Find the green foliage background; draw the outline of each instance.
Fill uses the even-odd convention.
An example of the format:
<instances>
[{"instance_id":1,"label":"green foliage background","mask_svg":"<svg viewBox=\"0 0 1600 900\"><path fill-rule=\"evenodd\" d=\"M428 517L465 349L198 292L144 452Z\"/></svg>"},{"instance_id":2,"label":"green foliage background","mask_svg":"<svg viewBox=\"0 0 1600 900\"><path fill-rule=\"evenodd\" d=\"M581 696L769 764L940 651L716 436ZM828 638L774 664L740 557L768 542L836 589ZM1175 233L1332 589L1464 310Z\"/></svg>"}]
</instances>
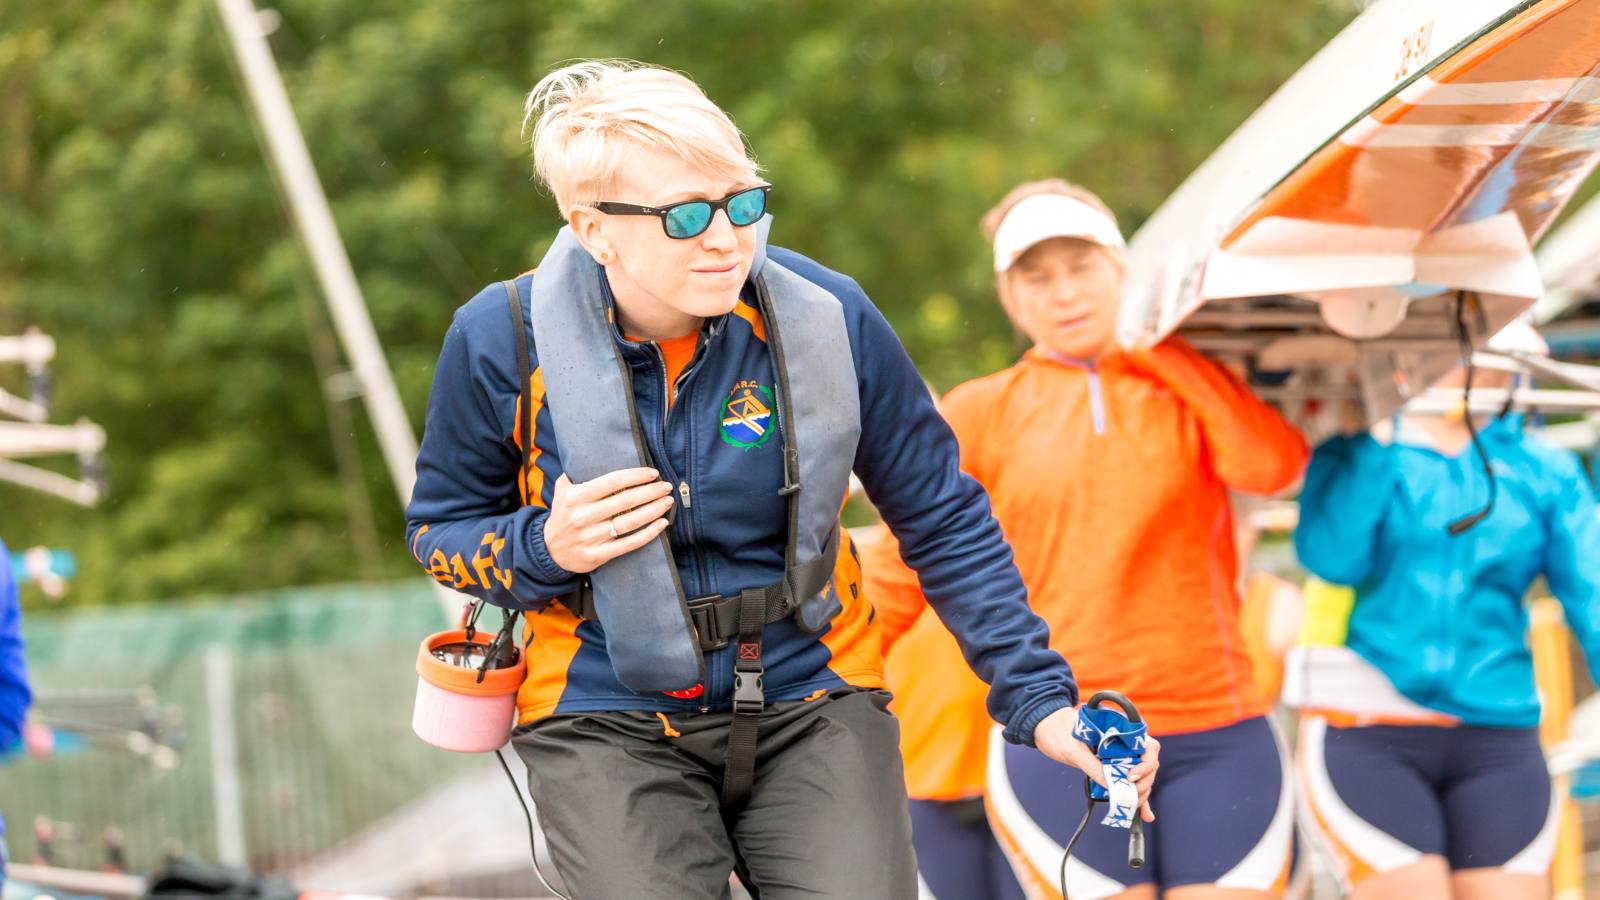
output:
<instances>
[{"instance_id":1,"label":"green foliage background","mask_svg":"<svg viewBox=\"0 0 1600 900\"><path fill-rule=\"evenodd\" d=\"M977 218L1016 181L1060 174L1099 190L1131 233L1199 161L1355 14L1349 0L1261 3L1248 0L988 0L964 3L899 0L588 0L560 3L423 0L352 3L284 0L272 45L407 406L419 431L435 354L452 310L483 285L531 267L559 225L552 201L537 189L519 132L522 95L554 63L576 57L630 56L686 71L735 117L774 184L775 240L856 277L888 315L930 381L939 388L1010 363L1017 349L996 305ZM400 511L358 401L348 426L327 414L312 350L332 341L315 284L264 159L210 0L0 4L0 335L36 324L57 338L55 422L86 416L107 427L112 499L89 511L0 483L0 533L11 546L70 546L81 564L68 604L106 604L412 573ZM365 473L353 492L342 488L331 429L355 436ZM359 552L351 511L371 503L380 545ZM20 391L21 371L5 366L0 387Z\"/></svg>"}]
</instances>

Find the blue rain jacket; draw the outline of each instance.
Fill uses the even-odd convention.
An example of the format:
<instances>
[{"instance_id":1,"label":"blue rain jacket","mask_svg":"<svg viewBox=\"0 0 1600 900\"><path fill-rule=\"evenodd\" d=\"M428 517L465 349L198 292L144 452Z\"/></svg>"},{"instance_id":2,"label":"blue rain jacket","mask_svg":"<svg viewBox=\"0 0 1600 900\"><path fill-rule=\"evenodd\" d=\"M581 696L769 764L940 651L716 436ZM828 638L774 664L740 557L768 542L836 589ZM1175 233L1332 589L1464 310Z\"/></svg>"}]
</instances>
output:
<instances>
[{"instance_id":1,"label":"blue rain jacket","mask_svg":"<svg viewBox=\"0 0 1600 900\"><path fill-rule=\"evenodd\" d=\"M1600 527L1594 488L1576 456L1522 431L1520 417L1509 416L1486 427L1480 434L1499 486L1493 513L1462 535L1449 536L1448 523L1483 506L1489 490L1478 453L1469 446L1455 456L1400 441L1384 446L1369 435L1334 437L1316 449L1306 473L1294 543L1302 565L1323 580L1354 586L1356 597L1349 624L1348 645L1386 674L1407 698L1478 727L1536 727L1540 713L1528 644L1525 597L1540 575L1559 602L1594 675L1600 675Z\"/></svg>"}]
</instances>

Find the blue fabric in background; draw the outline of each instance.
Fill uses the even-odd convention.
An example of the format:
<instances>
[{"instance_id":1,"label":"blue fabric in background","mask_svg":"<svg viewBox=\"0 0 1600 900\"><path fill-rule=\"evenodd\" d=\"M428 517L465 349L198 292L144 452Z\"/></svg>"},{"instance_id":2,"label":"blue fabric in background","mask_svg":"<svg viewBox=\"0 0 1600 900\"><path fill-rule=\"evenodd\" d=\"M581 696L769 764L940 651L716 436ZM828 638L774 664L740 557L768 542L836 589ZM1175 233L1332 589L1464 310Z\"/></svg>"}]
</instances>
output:
<instances>
[{"instance_id":1,"label":"blue fabric in background","mask_svg":"<svg viewBox=\"0 0 1600 900\"><path fill-rule=\"evenodd\" d=\"M12 577L9 566L0 566L0 755L19 747L24 719L32 699L27 679L20 628L21 617L17 585ZM4 543L0 541L0 560L9 559ZM4 819L0 816L0 837L4 834Z\"/></svg>"},{"instance_id":2,"label":"blue fabric in background","mask_svg":"<svg viewBox=\"0 0 1600 900\"><path fill-rule=\"evenodd\" d=\"M1302 566L1328 582L1353 586L1356 598L1349 620L1348 646L1383 672L1406 697L1423 706L1459 717L1468 726L1535 728L1540 712L1528 646L1525 595L1540 575L1561 604L1569 627L1585 654L1592 675L1600 675L1600 523L1593 487L1576 456L1524 431L1518 416L1509 416L1480 430L1498 485L1493 512L1466 533L1449 535L1449 522L1482 506L1490 496L1480 457L1470 446L1450 456L1401 439L1384 446L1367 434L1331 438L1315 450L1305 477L1294 544Z\"/></svg>"}]
</instances>

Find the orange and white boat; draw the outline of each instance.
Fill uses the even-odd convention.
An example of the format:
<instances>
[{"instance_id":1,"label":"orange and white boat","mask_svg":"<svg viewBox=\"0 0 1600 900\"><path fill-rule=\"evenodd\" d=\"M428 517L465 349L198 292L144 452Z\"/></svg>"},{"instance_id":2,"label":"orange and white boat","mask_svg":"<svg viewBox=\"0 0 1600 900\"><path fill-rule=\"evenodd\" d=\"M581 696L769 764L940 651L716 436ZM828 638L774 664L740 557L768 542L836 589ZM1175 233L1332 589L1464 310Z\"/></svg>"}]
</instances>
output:
<instances>
[{"instance_id":1,"label":"orange and white boat","mask_svg":"<svg viewBox=\"0 0 1600 900\"><path fill-rule=\"evenodd\" d=\"M1247 371L1260 393L1276 401L1315 437L1335 428L1344 401L1356 402L1368 422L1386 415L1459 362L1457 311L1474 346L1529 307L1543 292L1532 247L1600 157L1600 0L1387 0L1368 9L1282 87L1212 155L1133 238L1119 337L1127 345L1151 342L1180 329L1194 345Z\"/></svg>"},{"instance_id":2,"label":"orange and white boat","mask_svg":"<svg viewBox=\"0 0 1600 900\"><path fill-rule=\"evenodd\" d=\"M1537 258L1546 289L1544 296L1534 304L1530 316L1542 328L1578 313L1577 307L1600 298L1600 197L1591 200L1545 237L1538 248Z\"/></svg>"}]
</instances>

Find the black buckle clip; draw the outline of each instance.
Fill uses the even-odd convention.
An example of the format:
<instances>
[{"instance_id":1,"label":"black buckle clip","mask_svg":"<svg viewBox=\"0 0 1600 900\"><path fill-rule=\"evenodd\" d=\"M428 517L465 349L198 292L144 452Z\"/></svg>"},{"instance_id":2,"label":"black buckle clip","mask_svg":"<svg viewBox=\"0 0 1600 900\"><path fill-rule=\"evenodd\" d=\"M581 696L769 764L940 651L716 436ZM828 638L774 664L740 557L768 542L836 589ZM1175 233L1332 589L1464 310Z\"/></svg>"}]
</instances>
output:
<instances>
[{"instance_id":1,"label":"black buckle clip","mask_svg":"<svg viewBox=\"0 0 1600 900\"><path fill-rule=\"evenodd\" d=\"M715 603L724 599L719 595L710 595L687 600L686 604L701 652L709 652L726 647L730 639L719 635L715 615Z\"/></svg>"},{"instance_id":2,"label":"black buckle clip","mask_svg":"<svg viewBox=\"0 0 1600 900\"><path fill-rule=\"evenodd\" d=\"M761 669L749 672L734 670L734 681L733 712L737 715L758 715L763 711L765 704L764 699L763 674Z\"/></svg>"}]
</instances>

